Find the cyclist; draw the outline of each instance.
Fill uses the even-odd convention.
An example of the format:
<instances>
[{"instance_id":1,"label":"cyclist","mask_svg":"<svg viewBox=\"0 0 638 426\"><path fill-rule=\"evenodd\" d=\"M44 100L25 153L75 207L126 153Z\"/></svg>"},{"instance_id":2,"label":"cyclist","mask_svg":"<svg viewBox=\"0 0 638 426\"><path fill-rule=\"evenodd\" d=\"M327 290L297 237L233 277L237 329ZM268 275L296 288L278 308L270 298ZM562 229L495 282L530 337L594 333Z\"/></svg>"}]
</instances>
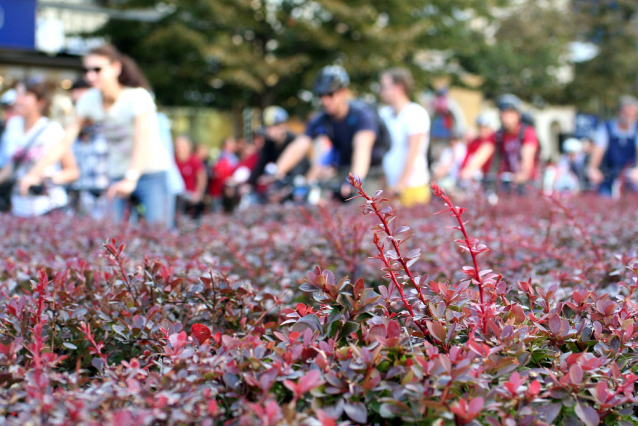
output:
<instances>
[{"instance_id":1,"label":"cyclist","mask_svg":"<svg viewBox=\"0 0 638 426\"><path fill-rule=\"evenodd\" d=\"M592 184L599 184L599 194L608 197L612 196L614 183L622 174L624 170L631 171L631 181L638 181L638 168L635 168L638 131L637 121L638 117L638 100L631 96L625 96L619 101L618 117L600 124L594 137L595 143L592 151L588 174Z\"/></svg>"},{"instance_id":2,"label":"cyclist","mask_svg":"<svg viewBox=\"0 0 638 426\"><path fill-rule=\"evenodd\" d=\"M370 167L373 146L379 133L379 121L373 108L362 102L349 100L349 76L341 66L327 66L320 71L314 83L314 93L320 97L323 110L309 122L305 133L297 137L284 151L276 164L276 178L281 179L301 161L313 147L313 142L331 146L329 153L313 158L318 164L336 169L339 173L339 177L344 179L340 191L342 197L348 197L351 193L352 187L344 180L348 172L364 180L367 175Z\"/></svg>"},{"instance_id":3,"label":"cyclist","mask_svg":"<svg viewBox=\"0 0 638 426\"><path fill-rule=\"evenodd\" d=\"M540 146L533 126L523 121L522 102L519 98L511 94L507 94L500 97L498 101L498 107L500 111L501 129L488 138L471 157L461 173L461 179L472 179L493 157L496 164L498 177L505 182L512 182L517 185L522 185L531 181L536 178L537 156Z\"/></svg>"},{"instance_id":4,"label":"cyclist","mask_svg":"<svg viewBox=\"0 0 638 426\"><path fill-rule=\"evenodd\" d=\"M258 155L258 161L249 178L247 184L242 187L242 192L247 193L253 191L254 200L261 202L265 201L265 192L266 188L273 180L273 169L276 163L284 151L298 136L291 132L288 125L289 116L285 109L278 106L270 106L263 111L262 118L262 128L261 133L264 139L263 146ZM309 167L308 161L304 158L298 165L288 172L287 177L292 177L305 173Z\"/></svg>"}]
</instances>

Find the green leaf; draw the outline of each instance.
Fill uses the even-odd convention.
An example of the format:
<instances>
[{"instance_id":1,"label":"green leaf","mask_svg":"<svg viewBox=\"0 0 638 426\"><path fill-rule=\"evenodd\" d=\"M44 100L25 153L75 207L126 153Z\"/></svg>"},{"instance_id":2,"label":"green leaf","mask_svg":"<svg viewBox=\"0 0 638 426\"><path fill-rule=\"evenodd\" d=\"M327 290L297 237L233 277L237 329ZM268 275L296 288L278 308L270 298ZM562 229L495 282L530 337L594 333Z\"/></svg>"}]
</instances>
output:
<instances>
[{"instance_id":1,"label":"green leaf","mask_svg":"<svg viewBox=\"0 0 638 426\"><path fill-rule=\"evenodd\" d=\"M359 324L351 321L347 321L344 325L342 331L342 336L347 336L351 333L356 332L359 330L360 326Z\"/></svg>"},{"instance_id":2,"label":"green leaf","mask_svg":"<svg viewBox=\"0 0 638 426\"><path fill-rule=\"evenodd\" d=\"M381 404L379 411L381 417L386 418L394 418L395 416L394 411L396 408L395 406L391 404L386 402L386 403Z\"/></svg>"},{"instance_id":3,"label":"green leaf","mask_svg":"<svg viewBox=\"0 0 638 426\"><path fill-rule=\"evenodd\" d=\"M63 345L65 347L69 349L76 350L77 348L78 347L73 344L68 342L64 342Z\"/></svg>"}]
</instances>

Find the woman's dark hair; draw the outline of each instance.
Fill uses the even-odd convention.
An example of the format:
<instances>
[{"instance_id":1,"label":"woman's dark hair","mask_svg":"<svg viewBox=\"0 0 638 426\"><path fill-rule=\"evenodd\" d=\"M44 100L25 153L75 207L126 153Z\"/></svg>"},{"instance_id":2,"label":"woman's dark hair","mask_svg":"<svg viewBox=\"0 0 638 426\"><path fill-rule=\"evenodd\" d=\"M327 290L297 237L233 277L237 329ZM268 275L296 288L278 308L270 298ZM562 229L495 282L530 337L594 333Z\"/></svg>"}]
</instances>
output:
<instances>
[{"instance_id":1,"label":"woman's dark hair","mask_svg":"<svg viewBox=\"0 0 638 426\"><path fill-rule=\"evenodd\" d=\"M108 58L112 62L120 62L122 70L118 78L119 83L127 87L141 87L150 91L151 88L146 78L135 62L132 58L118 51L116 47L110 44L106 44L93 49L86 55L95 55Z\"/></svg>"},{"instance_id":2,"label":"woman's dark hair","mask_svg":"<svg viewBox=\"0 0 638 426\"><path fill-rule=\"evenodd\" d=\"M50 91L46 84L44 80L32 78L18 83L24 86L26 92L34 95L38 101L44 101L44 105L41 112L42 116L48 116L51 102Z\"/></svg>"},{"instance_id":3,"label":"woman's dark hair","mask_svg":"<svg viewBox=\"0 0 638 426\"><path fill-rule=\"evenodd\" d=\"M382 76L383 75L389 77L393 83L393 84L402 86L403 89L408 98L413 90L414 82L412 75L408 69L404 68L393 68L383 72Z\"/></svg>"}]
</instances>

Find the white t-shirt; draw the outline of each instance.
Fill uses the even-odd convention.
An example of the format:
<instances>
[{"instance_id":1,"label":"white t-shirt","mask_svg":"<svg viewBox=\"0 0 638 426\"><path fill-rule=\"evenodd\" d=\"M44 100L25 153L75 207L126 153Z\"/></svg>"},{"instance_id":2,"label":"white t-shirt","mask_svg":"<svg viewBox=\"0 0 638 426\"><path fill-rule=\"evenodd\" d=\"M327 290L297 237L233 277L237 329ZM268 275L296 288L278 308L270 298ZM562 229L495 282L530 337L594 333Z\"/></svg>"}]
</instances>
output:
<instances>
[{"instance_id":1,"label":"white t-shirt","mask_svg":"<svg viewBox=\"0 0 638 426\"><path fill-rule=\"evenodd\" d=\"M427 185L430 179L427 163L426 153L429 145L430 118L425 108L413 102L408 104L395 116L393 109L388 106L381 109L380 114L386 125L393 141L391 147L384 157L383 162L383 168L389 187L397 184L403 173L407 159L408 151L408 137L417 134L424 134L420 144L412 175L408 180L407 187L415 187Z\"/></svg>"},{"instance_id":2,"label":"white t-shirt","mask_svg":"<svg viewBox=\"0 0 638 426\"><path fill-rule=\"evenodd\" d=\"M8 120L3 137L3 144L6 148L6 154L10 160L21 156L24 149L28 148L26 156L20 163L15 171L15 178L20 179L55 145L64 137L64 130L61 125L43 116L28 132L24 133L24 120L20 115ZM17 216L28 217L38 216L67 204L68 200L67 193L62 187L54 185L47 185L47 195L35 196L31 195L23 196L19 195L17 184L11 197L12 213ZM46 169L44 174L52 174L60 169L59 164L55 164Z\"/></svg>"},{"instance_id":3,"label":"white t-shirt","mask_svg":"<svg viewBox=\"0 0 638 426\"><path fill-rule=\"evenodd\" d=\"M162 143L156 113L156 106L149 92L143 88L124 88L119 97L107 111L104 111L102 93L97 89L93 88L86 91L84 95L78 100L76 111L79 116L92 121L100 126L100 130L108 142L108 169L110 178L115 179L122 178L128 169L132 157L134 141L135 118L142 114L151 113L151 124L148 130L150 147L146 150L147 156L143 170L143 174L169 170L170 160L168 153Z\"/></svg>"}]
</instances>

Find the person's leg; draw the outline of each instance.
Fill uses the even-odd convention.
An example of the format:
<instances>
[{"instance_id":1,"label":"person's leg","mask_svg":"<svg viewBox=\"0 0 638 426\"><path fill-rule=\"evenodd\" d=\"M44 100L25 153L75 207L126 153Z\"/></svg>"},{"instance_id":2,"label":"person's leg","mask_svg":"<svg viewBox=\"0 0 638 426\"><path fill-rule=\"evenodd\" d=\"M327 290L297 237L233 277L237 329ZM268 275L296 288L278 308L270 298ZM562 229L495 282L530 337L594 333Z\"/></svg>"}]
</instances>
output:
<instances>
[{"instance_id":1,"label":"person's leg","mask_svg":"<svg viewBox=\"0 0 638 426\"><path fill-rule=\"evenodd\" d=\"M204 203L200 201L200 202L196 204L194 208L194 212L193 219L198 220L199 220L202 215L203 215L205 207Z\"/></svg>"},{"instance_id":2,"label":"person's leg","mask_svg":"<svg viewBox=\"0 0 638 426\"><path fill-rule=\"evenodd\" d=\"M91 212L91 216L95 219L99 220L103 219L107 217L108 207L108 200L105 194L100 194L102 195L95 196L95 202L93 208Z\"/></svg>"},{"instance_id":3,"label":"person's leg","mask_svg":"<svg viewBox=\"0 0 638 426\"><path fill-rule=\"evenodd\" d=\"M141 175L136 188L133 193L143 207L145 220L149 223L163 223L169 227L167 211L168 203L167 201L168 191L166 179L166 172L158 172Z\"/></svg>"},{"instance_id":4,"label":"person's leg","mask_svg":"<svg viewBox=\"0 0 638 426\"><path fill-rule=\"evenodd\" d=\"M111 201L110 205L111 215L114 221L121 222L125 220L125 216L127 205L127 200L123 198L117 197Z\"/></svg>"},{"instance_id":5,"label":"person's leg","mask_svg":"<svg viewBox=\"0 0 638 426\"><path fill-rule=\"evenodd\" d=\"M167 194L166 198L167 206L166 214L167 216L167 224L170 229L174 228L176 224L176 205L177 195L173 194Z\"/></svg>"},{"instance_id":6,"label":"person's leg","mask_svg":"<svg viewBox=\"0 0 638 426\"><path fill-rule=\"evenodd\" d=\"M600 185L598 190L598 194L602 196L607 198L611 198L612 197L613 189L613 180L609 179L605 179Z\"/></svg>"}]
</instances>

